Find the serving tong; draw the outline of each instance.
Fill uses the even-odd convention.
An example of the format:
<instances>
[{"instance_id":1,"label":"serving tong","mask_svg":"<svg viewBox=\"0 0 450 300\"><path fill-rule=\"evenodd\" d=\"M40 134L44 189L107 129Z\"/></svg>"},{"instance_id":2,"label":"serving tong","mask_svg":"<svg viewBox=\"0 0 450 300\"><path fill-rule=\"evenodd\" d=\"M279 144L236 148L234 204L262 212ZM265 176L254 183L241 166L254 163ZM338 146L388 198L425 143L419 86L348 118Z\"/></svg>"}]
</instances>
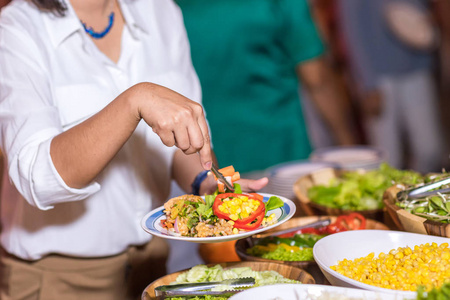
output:
<instances>
[{"instance_id":1,"label":"serving tong","mask_svg":"<svg viewBox=\"0 0 450 300\"><path fill-rule=\"evenodd\" d=\"M232 184L227 180L226 179L221 172L219 172L217 168L216 168L214 164L212 164L211 169L212 173L216 176L216 178L224 184L229 191L234 192L234 188Z\"/></svg>"},{"instance_id":2,"label":"serving tong","mask_svg":"<svg viewBox=\"0 0 450 300\"><path fill-rule=\"evenodd\" d=\"M254 246L257 242L258 240L271 236L278 236L298 231L303 229L312 228L319 228L325 226L327 226L331 224L331 220L330 218L326 218L324 219L318 220L307 224L293 227L287 229L274 232L269 232L267 233L254 235L248 238L247 239L248 242L250 247Z\"/></svg>"},{"instance_id":3,"label":"serving tong","mask_svg":"<svg viewBox=\"0 0 450 300\"><path fill-rule=\"evenodd\" d=\"M450 193L450 188L435 189L450 183L450 177L442 179L425 185L419 187L407 189L397 193L397 199L399 200L414 199L418 199L423 198L440 193L441 194L445 194Z\"/></svg>"},{"instance_id":4,"label":"serving tong","mask_svg":"<svg viewBox=\"0 0 450 300\"><path fill-rule=\"evenodd\" d=\"M242 291L242 288L247 288L253 286L255 283L255 279L250 277L244 278L228 279L218 282L212 282L190 283L177 284L167 285L160 286L155 288L155 294L159 299L163 299L166 297L184 297L208 295L219 295L223 297L229 297L237 293ZM225 289L222 291L211 290L219 287Z\"/></svg>"}]
</instances>

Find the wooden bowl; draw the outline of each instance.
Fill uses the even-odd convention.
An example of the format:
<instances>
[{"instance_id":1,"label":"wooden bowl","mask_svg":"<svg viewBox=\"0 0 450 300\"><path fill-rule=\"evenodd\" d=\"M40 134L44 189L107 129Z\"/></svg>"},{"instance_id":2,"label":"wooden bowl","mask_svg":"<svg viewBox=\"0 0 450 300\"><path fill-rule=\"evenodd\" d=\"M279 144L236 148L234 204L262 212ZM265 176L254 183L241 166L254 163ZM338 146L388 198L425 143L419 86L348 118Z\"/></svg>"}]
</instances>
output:
<instances>
[{"instance_id":1,"label":"wooden bowl","mask_svg":"<svg viewBox=\"0 0 450 300\"><path fill-rule=\"evenodd\" d=\"M272 270L277 272L284 277L287 278L299 281L306 284L314 284L315 282L314 278L310 274L303 270L299 268L289 265L272 262L231 262L227 263L219 263L225 269L230 268L245 267L249 267L256 271L261 271ZM154 289L161 285L166 285L174 282L178 275L189 270L184 270L182 271L176 272L162 277L156 280L146 287L142 295L142 300L147 300L154 299L155 297ZM217 264L208 264L209 267L216 265Z\"/></svg>"},{"instance_id":2,"label":"wooden bowl","mask_svg":"<svg viewBox=\"0 0 450 300\"><path fill-rule=\"evenodd\" d=\"M312 202L308 197L308 190L315 185L323 185L328 186L332 178L340 177L344 171L332 168L326 168L319 170L305 176L300 177L295 183L293 187L294 192L298 200L300 209L308 216L325 215L337 215L348 214L355 211L349 210L345 210L337 208L332 208ZM357 211L366 218L384 222L383 208L378 209Z\"/></svg>"},{"instance_id":3,"label":"wooden bowl","mask_svg":"<svg viewBox=\"0 0 450 300\"><path fill-rule=\"evenodd\" d=\"M247 254L247 249L250 248L250 237L236 241L236 252L242 261L274 262L282 263L303 269L312 275L318 284L326 283L325 278L314 260L306 261L286 261L272 260ZM336 220L337 216L309 216L305 217L295 217L274 229L266 231L274 233L278 231L308 224L317 221L330 218L333 223ZM380 222L370 219L366 219L366 229L390 230L387 226Z\"/></svg>"},{"instance_id":4,"label":"wooden bowl","mask_svg":"<svg viewBox=\"0 0 450 300\"><path fill-rule=\"evenodd\" d=\"M387 210L388 214L392 220L399 230L415 233L425 234L444 237L450 237L450 224L430 220L410 213L396 205L397 193L403 189L397 186L392 186L386 190L383 196L383 201Z\"/></svg>"}]
</instances>

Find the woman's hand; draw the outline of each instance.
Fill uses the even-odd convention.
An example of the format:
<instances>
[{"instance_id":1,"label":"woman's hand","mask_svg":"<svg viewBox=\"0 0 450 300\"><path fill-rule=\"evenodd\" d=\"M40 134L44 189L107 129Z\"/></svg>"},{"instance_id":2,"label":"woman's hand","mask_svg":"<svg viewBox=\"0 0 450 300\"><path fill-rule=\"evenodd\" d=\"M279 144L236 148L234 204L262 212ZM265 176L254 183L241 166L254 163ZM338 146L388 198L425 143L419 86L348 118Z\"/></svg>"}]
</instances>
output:
<instances>
[{"instance_id":1,"label":"woman's hand","mask_svg":"<svg viewBox=\"0 0 450 300\"><path fill-rule=\"evenodd\" d=\"M268 177L264 177L256 180L250 179L241 179L235 182L239 184L240 184L241 188L243 192L256 192L260 190L265 187L268 183ZM217 189L217 183L212 175L209 175L200 186L200 195L209 194L213 194Z\"/></svg>"},{"instance_id":2,"label":"woman's hand","mask_svg":"<svg viewBox=\"0 0 450 300\"><path fill-rule=\"evenodd\" d=\"M161 140L167 147L175 146L182 150L185 154L199 153L201 162L204 169L209 170L211 166L212 158L209 132L203 109L201 105L169 89L155 84L147 83L140 83L131 88L132 97L138 97L138 118L143 119L161 139Z\"/></svg>"},{"instance_id":3,"label":"woman's hand","mask_svg":"<svg viewBox=\"0 0 450 300\"><path fill-rule=\"evenodd\" d=\"M240 184L243 192L256 192L260 190L265 187L268 183L269 181L267 177L262 177L264 178L256 179L257 180L249 179L241 179L236 182Z\"/></svg>"}]
</instances>

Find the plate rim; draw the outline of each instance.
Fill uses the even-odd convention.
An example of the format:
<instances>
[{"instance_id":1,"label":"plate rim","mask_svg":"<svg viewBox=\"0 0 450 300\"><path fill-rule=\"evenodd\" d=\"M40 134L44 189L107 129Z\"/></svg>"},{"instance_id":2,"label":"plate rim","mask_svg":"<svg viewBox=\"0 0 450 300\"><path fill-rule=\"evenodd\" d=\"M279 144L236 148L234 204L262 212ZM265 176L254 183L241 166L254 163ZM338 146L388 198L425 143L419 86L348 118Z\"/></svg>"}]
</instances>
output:
<instances>
[{"instance_id":1,"label":"plate rim","mask_svg":"<svg viewBox=\"0 0 450 300\"><path fill-rule=\"evenodd\" d=\"M387 293L379 291L374 291L362 289L351 287L345 287L328 285L316 284L303 284L299 285L287 284L277 284L273 285L266 285L253 288L242 292L240 296L235 295L229 299L240 299L244 295L248 297L253 295L245 295L250 293L250 291L255 291L255 289L264 290L272 288L279 289L283 289L287 287L292 287L292 289L299 289L308 292L308 289L314 289L323 292L327 291L334 292L340 291L337 295L344 295L353 297L356 296L364 296L364 299L373 299L371 300L379 299L383 296L387 296ZM389 294L391 300L401 295L396 293L392 294ZM352 295L348 295L349 292ZM357 293L359 295L353 295Z\"/></svg>"},{"instance_id":2,"label":"plate rim","mask_svg":"<svg viewBox=\"0 0 450 300\"><path fill-rule=\"evenodd\" d=\"M285 218L272 225L254 230L242 233L231 235L216 237L205 237L201 238L191 237L174 236L165 234L160 232L156 230L152 230L146 226L147 219L156 214L162 212L164 206L157 207L149 212L142 218L140 223L143 230L148 233L154 236L160 237L166 239L182 241L198 243L213 243L230 241L245 238L251 235L259 233L276 227L282 224L287 221L293 217L296 211L296 206L294 202L284 196L266 193L257 193L265 197L277 196L282 200L284 204L288 206L290 211L287 213Z\"/></svg>"},{"instance_id":3,"label":"plate rim","mask_svg":"<svg viewBox=\"0 0 450 300\"><path fill-rule=\"evenodd\" d=\"M344 164L338 161L325 159L325 156L336 153L340 152L344 152L349 150L353 150L361 152L370 152L374 153L376 157L373 159L361 159L350 162L345 164L352 165L356 165L364 163L377 163L381 161L386 160L386 151L379 147L373 146L358 145L354 146L348 145L350 146L334 146L318 148L311 153L310 158L313 161L318 161L333 162L339 164Z\"/></svg>"}]
</instances>

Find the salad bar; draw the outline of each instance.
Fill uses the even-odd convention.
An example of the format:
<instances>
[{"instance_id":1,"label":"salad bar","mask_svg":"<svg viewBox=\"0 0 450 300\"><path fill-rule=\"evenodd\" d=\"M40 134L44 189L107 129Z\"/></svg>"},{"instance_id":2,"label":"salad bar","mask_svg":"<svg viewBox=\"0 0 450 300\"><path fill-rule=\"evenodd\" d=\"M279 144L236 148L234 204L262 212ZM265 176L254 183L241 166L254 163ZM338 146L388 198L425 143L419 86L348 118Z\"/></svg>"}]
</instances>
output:
<instances>
[{"instance_id":1,"label":"salad bar","mask_svg":"<svg viewBox=\"0 0 450 300\"><path fill-rule=\"evenodd\" d=\"M441 184L441 180L450 178L448 173L423 175L413 171L396 169L382 162L378 169L360 170L323 169L299 178L293 187L298 199L289 199L278 195L242 191L237 181L241 177L231 166L217 171L229 181L229 185L218 181L218 189L214 194L201 196L185 195L173 198L144 217L141 223L144 230L154 236L203 244L218 243L215 251L234 251L239 262L226 262L193 266L189 269L170 274L150 284L142 294L142 299L195 299L199 300L240 299L245 295L257 295L258 299L291 299L269 297L273 288L282 287L286 294L292 293L309 295L298 299L450 299L450 242L448 226L450 222L450 199L446 194L450 189L450 179ZM431 183L434 187L423 197L410 196L412 190L428 187ZM430 224L441 229L437 231L426 231ZM294 217L297 210L304 216ZM418 219L421 227L413 222ZM233 257L228 254L222 257Z\"/></svg>"}]
</instances>

